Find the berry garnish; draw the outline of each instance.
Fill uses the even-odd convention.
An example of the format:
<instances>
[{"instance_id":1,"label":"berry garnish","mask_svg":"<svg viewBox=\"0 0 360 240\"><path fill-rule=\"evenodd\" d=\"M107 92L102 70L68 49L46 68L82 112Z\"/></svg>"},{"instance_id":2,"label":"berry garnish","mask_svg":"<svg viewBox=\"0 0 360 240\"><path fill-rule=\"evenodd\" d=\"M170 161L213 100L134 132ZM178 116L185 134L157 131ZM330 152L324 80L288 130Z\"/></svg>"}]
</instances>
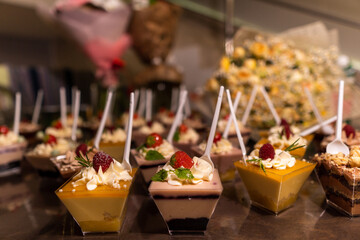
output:
<instances>
[{"instance_id":1,"label":"berry garnish","mask_svg":"<svg viewBox=\"0 0 360 240\"><path fill-rule=\"evenodd\" d=\"M125 62L121 59L120 58L117 58L113 59L111 68L114 70L118 70L124 67L125 66Z\"/></svg>"},{"instance_id":2,"label":"berry garnish","mask_svg":"<svg viewBox=\"0 0 360 240\"><path fill-rule=\"evenodd\" d=\"M165 107L160 107L159 110L160 113L163 113L167 111Z\"/></svg>"},{"instance_id":3,"label":"berry garnish","mask_svg":"<svg viewBox=\"0 0 360 240\"><path fill-rule=\"evenodd\" d=\"M81 152L84 157L87 153L88 146L84 143L82 143L76 147L75 152L77 157L81 157L81 153L80 155Z\"/></svg>"},{"instance_id":4,"label":"berry garnish","mask_svg":"<svg viewBox=\"0 0 360 240\"><path fill-rule=\"evenodd\" d=\"M222 137L220 133L218 132L216 132L214 137L213 142L213 143L217 144L216 143L221 140Z\"/></svg>"},{"instance_id":5,"label":"berry garnish","mask_svg":"<svg viewBox=\"0 0 360 240\"><path fill-rule=\"evenodd\" d=\"M282 126L289 126L289 124L286 120L282 118L280 124Z\"/></svg>"},{"instance_id":6,"label":"berry garnish","mask_svg":"<svg viewBox=\"0 0 360 240\"><path fill-rule=\"evenodd\" d=\"M153 122L151 121L147 121L147 123L146 123L148 127L151 127Z\"/></svg>"},{"instance_id":7,"label":"berry garnish","mask_svg":"<svg viewBox=\"0 0 360 240\"><path fill-rule=\"evenodd\" d=\"M113 125L109 126L107 128L112 134L115 129L115 126Z\"/></svg>"},{"instance_id":8,"label":"berry garnish","mask_svg":"<svg viewBox=\"0 0 360 240\"><path fill-rule=\"evenodd\" d=\"M63 127L61 121L57 120L58 121L53 122L52 126L57 129L61 129Z\"/></svg>"},{"instance_id":9,"label":"berry garnish","mask_svg":"<svg viewBox=\"0 0 360 240\"><path fill-rule=\"evenodd\" d=\"M273 159L275 155L275 151L273 146L269 143L264 144L260 149L259 152L259 157L264 160L269 159L267 158Z\"/></svg>"},{"instance_id":10,"label":"berry garnish","mask_svg":"<svg viewBox=\"0 0 360 240\"><path fill-rule=\"evenodd\" d=\"M356 132L354 128L350 125L348 124L347 124L343 127L342 131L345 131L347 139L348 138L352 136L353 139L356 135Z\"/></svg>"},{"instance_id":11,"label":"berry garnish","mask_svg":"<svg viewBox=\"0 0 360 240\"><path fill-rule=\"evenodd\" d=\"M9 132L9 128L7 126L3 125L1 125L0 128L0 134L4 134L5 135Z\"/></svg>"},{"instance_id":12,"label":"berry garnish","mask_svg":"<svg viewBox=\"0 0 360 240\"><path fill-rule=\"evenodd\" d=\"M188 128L185 124L181 124L179 127L179 132L182 133L186 133L188 129Z\"/></svg>"},{"instance_id":13,"label":"berry garnish","mask_svg":"<svg viewBox=\"0 0 360 240\"><path fill-rule=\"evenodd\" d=\"M224 120L229 120L230 116L230 114L228 114L224 116Z\"/></svg>"},{"instance_id":14,"label":"berry garnish","mask_svg":"<svg viewBox=\"0 0 360 240\"><path fill-rule=\"evenodd\" d=\"M176 115L174 113L170 111L168 114L168 117L174 117Z\"/></svg>"},{"instance_id":15,"label":"berry garnish","mask_svg":"<svg viewBox=\"0 0 360 240\"><path fill-rule=\"evenodd\" d=\"M101 120L103 115L103 111L99 111L97 115L97 117L100 121Z\"/></svg>"},{"instance_id":16,"label":"berry garnish","mask_svg":"<svg viewBox=\"0 0 360 240\"><path fill-rule=\"evenodd\" d=\"M177 169L181 167L188 169L190 169L194 164L194 163L191 157L186 154L185 152L181 151L177 151L171 156L170 160L170 164L173 168Z\"/></svg>"},{"instance_id":17,"label":"berry garnish","mask_svg":"<svg viewBox=\"0 0 360 240\"><path fill-rule=\"evenodd\" d=\"M292 134L291 130L289 125L284 125L283 128L282 134L280 135L284 136L285 135L288 140Z\"/></svg>"},{"instance_id":18,"label":"berry garnish","mask_svg":"<svg viewBox=\"0 0 360 240\"><path fill-rule=\"evenodd\" d=\"M139 115L136 113L133 114L133 119L136 120L134 119L138 119Z\"/></svg>"},{"instance_id":19,"label":"berry garnish","mask_svg":"<svg viewBox=\"0 0 360 240\"><path fill-rule=\"evenodd\" d=\"M57 142L57 140L55 136L51 135L45 135L43 141L45 142L43 143L50 144L56 144Z\"/></svg>"},{"instance_id":20,"label":"berry garnish","mask_svg":"<svg viewBox=\"0 0 360 240\"><path fill-rule=\"evenodd\" d=\"M109 155L103 152L98 152L94 155L93 160L93 167L97 173L101 165L102 172L105 173L106 171L110 166L110 165L113 161L112 157Z\"/></svg>"},{"instance_id":21,"label":"berry garnish","mask_svg":"<svg viewBox=\"0 0 360 240\"><path fill-rule=\"evenodd\" d=\"M163 143L163 139L162 138L159 134L155 133L153 133L148 136L147 136L145 144L147 146L145 147L152 148L159 146Z\"/></svg>"}]
</instances>

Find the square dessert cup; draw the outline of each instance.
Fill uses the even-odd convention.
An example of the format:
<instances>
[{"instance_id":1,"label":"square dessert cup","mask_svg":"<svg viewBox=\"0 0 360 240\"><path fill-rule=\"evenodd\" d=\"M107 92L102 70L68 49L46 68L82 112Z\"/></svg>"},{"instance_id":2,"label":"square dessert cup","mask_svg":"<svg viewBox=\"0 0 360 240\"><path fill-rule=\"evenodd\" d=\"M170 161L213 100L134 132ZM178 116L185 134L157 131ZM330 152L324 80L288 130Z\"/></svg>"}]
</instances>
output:
<instances>
[{"instance_id":1,"label":"square dessert cup","mask_svg":"<svg viewBox=\"0 0 360 240\"><path fill-rule=\"evenodd\" d=\"M98 186L95 190L89 191L86 189L86 185L77 186L73 192L73 185L72 187L73 178L70 179L54 192L66 207L81 229L83 235L90 233L120 232L123 222L125 216L127 201L131 185L132 185L136 171L136 169L133 169L130 175L133 177L132 181L120 181L120 189L112 188L114 187L104 185Z\"/></svg>"},{"instance_id":2,"label":"square dessert cup","mask_svg":"<svg viewBox=\"0 0 360 240\"><path fill-rule=\"evenodd\" d=\"M0 166L5 166L10 164L14 162L22 160L25 151L27 146L27 142L25 140L24 142L12 144L7 146L4 146L0 147Z\"/></svg>"},{"instance_id":3,"label":"square dessert cup","mask_svg":"<svg viewBox=\"0 0 360 240\"><path fill-rule=\"evenodd\" d=\"M43 156L31 154L32 153L27 153L25 156L26 159L34 169L45 172L57 173L58 171L55 164L49 159L52 157L47 156Z\"/></svg>"},{"instance_id":4,"label":"square dessert cup","mask_svg":"<svg viewBox=\"0 0 360 240\"><path fill-rule=\"evenodd\" d=\"M214 164L215 168L217 168L222 182L232 181L235 177L235 173L236 169L234 165L234 162L239 160L242 159L242 152L240 149L233 147L234 148L230 152L222 154L215 154L211 153L210 157ZM194 155L194 156L199 157L203 155L204 151L202 150L197 146L194 146L191 148Z\"/></svg>"},{"instance_id":5,"label":"square dessert cup","mask_svg":"<svg viewBox=\"0 0 360 240\"><path fill-rule=\"evenodd\" d=\"M177 234L202 234L206 231L207 225L215 209L223 189L218 172L215 168L213 175L213 179L196 185L192 184L187 184L180 186L174 186L170 185L166 182L151 182L149 189L150 194L158 208L167 226L170 235Z\"/></svg>"},{"instance_id":6,"label":"square dessert cup","mask_svg":"<svg viewBox=\"0 0 360 240\"><path fill-rule=\"evenodd\" d=\"M292 206L297 199L300 190L304 183L315 167L315 164L300 160L296 160L296 163L293 167L282 170L272 169L266 169L266 174L259 168L261 167L249 163L246 165L242 162L239 161L235 162L235 165L250 197L252 205L258 207L275 214L276 215L282 211Z\"/></svg>"},{"instance_id":7,"label":"square dessert cup","mask_svg":"<svg viewBox=\"0 0 360 240\"><path fill-rule=\"evenodd\" d=\"M343 171L347 167L341 166L332 165L327 162L315 161L317 164L315 171L318 179L322 186L326 196L326 203L333 207L343 214L351 217L360 216L360 172L358 168L356 168L351 171Z\"/></svg>"},{"instance_id":8,"label":"square dessert cup","mask_svg":"<svg viewBox=\"0 0 360 240\"><path fill-rule=\"evenodd\" d=\"M158 168L158 167L163 165L171 159L167 158L159 160L145 160L143 156L135 149L131 149L131 155L136 162L139 169L147 186L150 184L152 176L157 172ZM174 149L174 152L178 151L178 149Z\"/></svg>"}]
</instances>

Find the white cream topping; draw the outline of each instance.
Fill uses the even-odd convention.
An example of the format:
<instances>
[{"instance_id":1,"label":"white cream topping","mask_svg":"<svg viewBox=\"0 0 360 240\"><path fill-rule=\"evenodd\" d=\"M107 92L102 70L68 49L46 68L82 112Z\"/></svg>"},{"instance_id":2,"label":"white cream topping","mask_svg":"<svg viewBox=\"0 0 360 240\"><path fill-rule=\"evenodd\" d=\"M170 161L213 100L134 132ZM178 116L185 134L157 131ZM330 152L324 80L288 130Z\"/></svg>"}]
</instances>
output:
<instances>
[{"instance_id":1,"label":"white cream topping","mask_svg":"<svg viewBox=\"0 0 360 240\"><path fill-rule=\"evenodd\" d=\"M294 157L293 158L289 152L278 149L276 149L274 159L269 158L261 161L266 168L272 168L280 170L284 170L284 169L293 167L296 163L296 159ZM251 152L249 159L259 159L259 149L256 149ZM257 162L252 161L248 163L259 165L259 163Z\"/></svg>"},{"instance_id":2,"label":"white cream topping","mask_svg":"<svg viewBox=\"0 0 360 240\"><path fill-rule=\"evenodd\" d=\"M305 148L307 144L307 140L304 138L296 134L290 136L290 138L288 139L284 136L280 137L280 134L276 133L277 134L273 134L268 137L268 140L270 143L271 144L277 148L283 149L289 146L297 140L299 145L305 145Z\"/></svg>"},{"instance_id":3,"label":"white cream topping","mask_svg":"<svg viewBox=\"0 0 360 240\"><path fill-rule=\"evenodd\" d=\"M31 152L31 154L41 156L46 156L44 157L50 156L58 156L56 155L64 154L71 149L71 147L70 142L64 139L57 139L57 143L55 144L56 143L51 144L45 143L38 144Z\"/></svg>"},{"instance_id":4,"label":"white cream topping","mask_svg":"<svg viewBox=\"0 0 360 240\"><path fill-rule=\"evenodd\" d=\"M68 127L59 128L59 129L52 127L48 127L45 131L46 134L48 135L52 135L56 137L57 138L71 138L72 128L68 126ZM77 136L81 136L82 133L81 132L79 128L76 133Z\"/></svg>"},{"instance_id":5,"label":"white cream topping","mask_svg":"<svg viewBox=\"0 0 360 240\"><path fill-rule=\"evenodd\" d=\"M150 127L146 125L143 126L138 130L142 133L148 135L152 133L156 133L161 134L165 132L165 129L161 123L155 121L155 122L152 123L151 127Z\"/></svg>"},{"instance_id":6,"label":"white cream topping","mask_svg":"<svg viewBox=\"0 0 360 240\"><path fill-rule=\"evenodd\" d=\"M175 118L175 116L169 116L169 114L167 114L162 116L161 115L161 120L164 124L169 125L171 125L173 122Z\"/></svg>"},{"instance_id":7,"label":"white cream topping","mask_svg":"<svg viewBox=\"0 0 360 240\"><path fill-rule=\"evenodd\" d=\"M91 191L97 188L98 185L106 185L111 186L114 188L120 189L120 181L130 181L133 179L130 175L128 170L125 170L121 163L115 160L113 160L108 169L104 173L100 167L97 173L93 167L88 167L84 168L73 178L74 182L71 184L75 187L82 185L86 185L87 190Z\"/></svg>"},{"instance_id":8,"label":"white cream topping","mask_svg":"<svg viewBox=\"0 0 360 240\"><path fill-rule=\"evenodd\" d=\"M192 128L188 128L186 132L180 132L179 137L179 141L178 139L177 143L197 143L199 139L199 134Z\"/></svg>"},{"instance_id":9,"label":"white cream topping","mask_svg":"<svg viewBox=\"0 0 360 240\"><path fill-rule=\"evenodd\" d=\"M175 170L170 164L170 162L167 162L162 169L168 171L168 175L166 179L164 180L166 181L171 185L176 186L180 186L184 184L200 184L205 181L211 181L213 177L213 172L214 170L212 166L206 161L200 158L196 157L193 158L194 163L193 167L190 170L194 177L193 179L181 179L175 174Z\"/></svg>"},{"instance_id":10,"label":"white cream topping","mask_svg":"<svg viewBox=\"0 0 360 240\"><path fill-rule=\"evenodd\" d=\"M228 122L228 120L224 119L220 119L218 122L218 129L220 132L224 132ZM236 133L236 130L234 122L232 120L232 122L229 129L229 133L234 134L232 133ZM244 127L243 126L242 123L238 120L237 119L237 123L240 130Z\"/></svg>"},{"instance_id":11,"label":"white cream topping","mask_svg":"<svg viewBox=\"0 0 360 240\"><path fill-rule=\"evenodd\" d=\"M101 139L102 142L107 143L109 142L114 143L121 142L125 142L126 138L126 134L124 130L120 128L117 129L111 132L112 131L108 130L102 134Z\"/></svg>"},{"instance_id":12,"label":"white cream topping","mask_svg":"<svg viewBox=\"0 0 360 240\"><path fill-rule=\"evenodd\" d=\"M154 148L147 148L145 147L139 150L140 154L145 158L146 154L149 150L155 150L159 152L161 154L166 158L169 158L175 153L175 149L174 148L168 141L164 140L163 139L163 143L161 145Z\"/></svg>"},{"instance_id":13,"label":"white cream topping","mask_svg":"<svg viewBox=\"0 0 360 240\"><path fill-rule=\"evenodd\" d=\"M146 124L145 119L139 116L138 117L133 119L133 127L137 128ZM129 115L128 113L124 113L121 118L121 122L124 127L127 124Z\"/></svg>"},{"instance_id":14,"label":"white cream topping","mask_svg":"<svg viewBox=\"0 0 360 240\"><path fill-rule=\"evenodd\" d=\"M72 127L74 119L73 116L67 116L66 120L67 126L71 126ZM83 120L79 115L77 125L79 126L83 124Z\"/></svg>"},{"instance_id":15,"label":"white cream topping","mask_svg":"<svg viewBox=\"0 0 360 240\"><path fill-rule=\"evenodd\" d=\"M0 146L6 146L14 144L23 142L25 141L24 137L20 135L16 135L14 132L10 131L9 130L7 134L0 134Z\"/></svg>"},{"instance_id":16,"label":"white cream topping","mask_svg":"<svg viewBox=\"0 0 360 240\"><path fill-rule=\"evenodd\" d=\"M224 138L223 138L217 142L212 144L211 153L216 154L221 154L228 153L232 151L233 147L230 141ZM203 151L205 151L206 146L206 142L202 142L199 146L199 148Z\"/></svg>"},{"instance_id":17,"label":"white cream topping","mask_svg":"<svg viewBox=\"0 0 360 240\"><path fill-rule=\"evenodd\" d=\"M285 127L281 126L277 125L279 126L275 126L271 128L270 127L269 134L269 135L278 134L278 135L281 134L284 128ZM300 133L301 129L295 126L291 125L290 128L291 132L295 135L301 134Z\"/></svg>"}]
</instances>

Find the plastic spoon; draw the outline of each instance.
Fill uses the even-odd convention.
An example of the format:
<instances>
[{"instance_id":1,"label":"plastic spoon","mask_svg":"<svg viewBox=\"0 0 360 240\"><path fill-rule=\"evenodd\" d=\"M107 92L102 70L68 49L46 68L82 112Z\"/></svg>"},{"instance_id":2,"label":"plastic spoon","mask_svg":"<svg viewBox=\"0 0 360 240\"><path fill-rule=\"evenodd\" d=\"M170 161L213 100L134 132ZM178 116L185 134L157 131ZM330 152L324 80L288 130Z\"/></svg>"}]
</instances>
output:
<instances>
[{"instance_id":1,"label":"plastic spoon","mask_svg":"<svg viewBox=\"0 0 360 240\"><path fill-rule=\"evenodd\" d=\"M187 92L185 89L180 95L180 103L176 113L175 118L170 129L167 139L167 141L171 144L173 143L173 139L176 129L180 123L182 119L182 113L186 98L187 94Z\"/></svg>"},{"instance_id":2,"label":"plastic spoon","mask_svg":"<svg viewBox=\"0 0 360 240\"><path fill-rule=\"evenodd\" d=\"M184 114L184 116L185 118L189 117L191 114L191 108L190 104L189 97L188 95L185 101ZM187 90L185 85L183 83L180 87L181 91Z\"/></svg>"},{"instance_id":3,"label":"plastic spoon","mask_svg":"<svg viewBox=\"0 0 360 240\"><path fill-rule=\"evenodd\" d=\"M146 92L146 114L145 118L146 122L150 122L151 121L152 109L152 91L151 89L147 89Z\"/></svg>"},{"instance_id":4,"label":"plastic spoon","mask_svg":"<svg viewBox=\"0 0 360 240\"><path fill-rule=\"evenodd\" d=\"M279 117L271 100L264 87L265 86L260 86L260 89L270 110L274 118L277 125L280 125L281 121L280 117Z\"/></svg>"},{"instance_id":5,"label":"plastic spoon","mask_svg":"<svg viewBox=\"0 0 360 240\"><path fill-rule=\"evenodd\" d=\"M79 90L76 90L75 94L75 98L73 116L73 120L72 133L71 137L72 141L76 142L76 134L78 121L80 106L80 98L81 94Z\"/></svg>"},{"instance_id":6,"label":"plastic spoon","mask_svg":"<svg viewBox=\"0 0 360 240\"><path fill-rule=\"evenodd\" d=\"M315 125L307 129L306 129L300 133L300 136L306 136L310 134L311 134L319 129L324 125L326 124L327 125L337 120L337 116L334 116L326 120L321 123Z\"/></svg>"},{"instance_id":7,"label":"plastic spoon","mask_svg":"<svg viewBox=\"0 0 360 240\"><path fill-rule=\"evenodd\" d=\"M171 112L175 112L176 110L177 105L177 101L179 97L179 89L177 88L172 88L171 103L171 109L170 107Z\"/></svg>"},{"instance_id":8,"label":"plastic spoon","mask_svg":"<svg viewBox=\"0 0 360 240\"><path fill-rule=\"evenodd\" d=\"M245 126L250 113L252 107L257 93L258 87L259 86L255 85L252 90L250 98L246 108L244 114L242 118L242 125Z\"/></svg>"},{"instance_id":9,"label":"plastic spoon","mask_svg":"<svg viewBox=\"0 0 360 240\"><path fill-rule=\"evenodd\" d=\"M220 88L216 106L215 110L211 127L207 143L204 154L200 157L202 159L208 162L212 167L212 169L214 169L214 165L211 159L210 154L214 138L217 125L223 96L224 88L222 85Z\"/></svg>"},{"instance_id":10,"label":"plastic spoon","mask_svg":"<svg viewBox=\"0 0 360 240\"><path fill-rule=\"evenodd\" d=\"M39 90L38 91L36 101L33 114L32 118L32 122L33 124L37 124L39 119L41 109L43 98L44 93L42 89L41 89Z\"/></svg>"},{"instance_id":11,"label":"plastic spoon","mask_svg":"<svg viewBox=\"0 0 360 240\"><path fill-rule=\"evenodd\" d=\"M71 99L71 111L73 114L75 110L75 106L76 94L77 88L76 86L72 86L71 91L72 96Z\"/></svg>"},{"instance_id":12,"label":"plastic spoon","mask_svg":"<svg viewBox=\"0 0 360 240\"><path fill-rule=\"evenodd\" d=\"M67 126L66 119L66 92L64 87L61 87L60 90L60 106L61 120L62 126L65 127Z\"/></svg>"},{"instance_id":13,"label":"plastic spoon","mask_svg":"<svg viewBox=\"0 0 360 240\"><path fill-rule=\"evenodd\" d=\"M146 93L146 90L143 88L141 88L140 91L140 99L138 111L138 115L141 117L142 117L145 109L145 104L146 98L145 100L146 96L145 97Z\"/></svg>"},{"instance_id":14,"label":"plastic spoon","mask_svg":"<svg viewBox=\"0 0 360 240\"><path fill-rule=\"evenodd\" d=\"M127 130L127 134L124 151L123 159L122 164L125 169L129 171L132 171L132 168L129 161L129 157L131 144L132 132L133 119L134 111L134 95L133 91L130 95L129 115L128 123L127 125L129 126Z\"/></svg>"},{"instance_id":15,"label":"plastic spoon","mask_svg":"<svg viewBox=\"0 0 360 240\"><path fill-rule=\"evenodd\" d=\"M14 118L13 131L15 135L19 135L19 126L20 122L21 108L21 93L19 92L17 92L15 98L15 111Z\"/></svg>"},{"instance_id":16,"label":"plastic spoon","mask_svg":"<svg viewBox=\"0 0 360 240\"><path fill-rule=\"evenodd\" d=\"M222 137L226 139L228 138L228 134L230 129L231 123L232 125L233 119L230 117L229 117L225 130L224 129L223 135ZM235 112L236 112L238 105L241 95L241 92L237 92L233 107ZM237 126L237 123L236 124Z\"/></svg>"},{"instance_id":17,"label":"plastic spoon","mask_svg":"<svg viewBox=\"0 0 360 240\"><path fill-rule=\"evenodd\" d=\"M246 164L246 150L244 142L238 125L236 123L235 126L236 132L241 149L243 155L243 159L245 166ZM230 109L231 117L232 118L234 122L238 122L237 121L234 109L231 98L230 92L227 88L226 93L227 93L227 97Z\"/></svg>"},{"instance_id":18,"label":"plastic spoon","mask_svg":"<svg viewBox=\"0 0 360 240\"><path fill-rule=\"evenodd\" d=\"M139 91L137 88L134 92L134 111L136 111L137 106L139 98Z\"/></svg>"},{"instance_id":19,"label":"plastic spoon","mask_svg":"<svg viewBox=\"0 0 360 240\"><path fill-rule=\"evenodd\" d=\"M334 131L332 127L323 123L323 120L319 112L318 108L317 108L313 98L308 88L309 87L304 87L305 92L312 108L317 120L321 125L322 131L327 134L330 135L334 133Z\"/></svg>"},{"instance_id":20,"label":"plastic spoon","mask_svg":"<svg viewBox=\"0 0 360 240\"><path fill-rule=\"evenodd\" d=\"M101 138L101 136L103 132L105 125L105 124L109 111L111 100L113 96L113 92L110 90L109 89L107 99L103 115L101 119L101 121L95 138L94 145L97 149L99 149L99 145Z\"/></svg>"},{"instance_id":21,"label":"plastic spoon","mask_svg":"<svg viewBox=\"0 0 360 240\"><path fill-rule=\"evenodd\" d=\"M341 137L342 130L343 108L344 87L344 82L342 79L339 84L338 108L337 115L336 132L336 136L335 140L328 144L326 150L327 153L332 154L336 154L340 152L341 152L346 155L349 155L349 148L342 142Z\"/></svg>"}]
</instances>

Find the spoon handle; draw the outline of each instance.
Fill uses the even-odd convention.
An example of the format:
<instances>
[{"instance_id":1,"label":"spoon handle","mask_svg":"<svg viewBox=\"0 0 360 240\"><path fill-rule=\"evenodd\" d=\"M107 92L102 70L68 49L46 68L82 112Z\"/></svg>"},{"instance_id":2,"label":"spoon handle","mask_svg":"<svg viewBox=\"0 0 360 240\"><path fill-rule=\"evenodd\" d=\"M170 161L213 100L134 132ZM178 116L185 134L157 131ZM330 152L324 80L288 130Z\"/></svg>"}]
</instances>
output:
<instances>
[{"instance_id":1,"label":"spoon handle","mask_svg":"<svg viewBox=\"0 0 360 240\"><path fill-rule=\"evenodd\" d=\"M339 89L338 104L337 115L336 132L336 139L341 139L342 124L343 116L343 106L344 88L344 82L342 79L339 83Z\"/></svg>"}]
</instances>

